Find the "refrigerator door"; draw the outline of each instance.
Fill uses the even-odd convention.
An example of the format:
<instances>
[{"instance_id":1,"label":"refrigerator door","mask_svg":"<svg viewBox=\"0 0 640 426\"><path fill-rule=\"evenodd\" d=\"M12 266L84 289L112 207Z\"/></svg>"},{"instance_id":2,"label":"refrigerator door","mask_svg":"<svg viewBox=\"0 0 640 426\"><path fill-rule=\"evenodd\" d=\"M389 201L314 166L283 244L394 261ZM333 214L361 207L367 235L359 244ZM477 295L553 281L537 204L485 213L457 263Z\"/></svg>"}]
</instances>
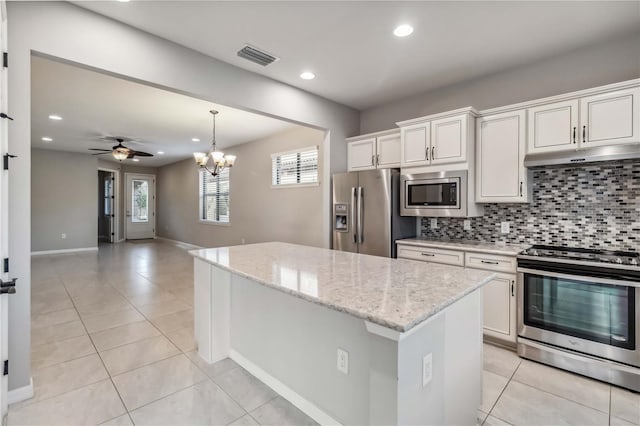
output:
<instances>
[{"instance_id":1,"label":"refrigerator door","mask_svg":"<svg viewBox=\"0 0 640 426\"><path fill-rule=\"evenodd\" d=\"M363 171L359 172L359 180L360 194L359 201L360 209L357 226L361 231L358 237L360 243L359 248L359 253L381 256L391 257L392 253L391 228L392 202L392 169L380 169L379 170Z\"/></svg>"},{"instance_id":2,"label":"refrigerator door","mask_svg":"<svg viewBox=\"0 0 640 426\"><path fill-rule=\"evenodd\" d=\"M332 216L333 248L341 251L358 252L358 247L356 239L356 202L355 198L358 185L358 172L352 172L350 173L341 173L333 175L333 192L332 196L333 202Z\"/></svg>"}]
</instances>

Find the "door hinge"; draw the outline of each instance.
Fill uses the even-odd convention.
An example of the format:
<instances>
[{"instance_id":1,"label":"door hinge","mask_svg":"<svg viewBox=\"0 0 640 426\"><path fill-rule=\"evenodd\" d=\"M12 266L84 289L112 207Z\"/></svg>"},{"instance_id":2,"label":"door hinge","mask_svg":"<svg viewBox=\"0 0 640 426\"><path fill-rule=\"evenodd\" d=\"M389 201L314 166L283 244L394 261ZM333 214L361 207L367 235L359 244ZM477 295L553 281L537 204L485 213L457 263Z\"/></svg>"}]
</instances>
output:
<instances>
[{"instance_id":1,"label":"door hinge","mask_svg":"<svg viewBox=\"0 0 640 426\"><path fill-rule=\"evenodd\" d=\"M13 155L6 153L8 154L4 154L3 159L3 170L9 170L9 159L11 158L15 158L18 156Z\"/></svg>"},{"instance_id":2,"label":"door hinge","mask_svg":"<svg viewBox=\"0 0 640 426\"><path fill-rule=\"evenodd\" d=\"M5 360L4 362L3 371L3 375L5 376L9 374L9 360Z\"/></svg>"},{"instance_id":3,"label":"door hinge","mask_svg":"<svg viewBox=\"0 0 640 426\"><path fill-rule=\"evenodd\" d=\"M4 68L8 68L8 52L3 52L3 66Z\"/></svg>"},{"instance_id":4,"label":"door hinge","mask_svg":"<svg viewBox=\"0 0 640 426\"><path fill-rule=\"evenodd\" d=\"M3 269L4 273L8 273L9 271L9 258L4 258L3 265Z\"/></svg>"}]
</instances>

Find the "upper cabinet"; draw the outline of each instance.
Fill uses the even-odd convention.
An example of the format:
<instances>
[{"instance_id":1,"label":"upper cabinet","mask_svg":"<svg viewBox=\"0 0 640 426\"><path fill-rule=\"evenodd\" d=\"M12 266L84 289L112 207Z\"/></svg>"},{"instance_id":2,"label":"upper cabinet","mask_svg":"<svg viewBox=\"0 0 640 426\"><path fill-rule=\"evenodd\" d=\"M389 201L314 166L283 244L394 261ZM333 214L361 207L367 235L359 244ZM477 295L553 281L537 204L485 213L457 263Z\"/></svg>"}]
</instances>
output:
<instances>
[{"instance_id":1,"label":"upper cabinet","mask_svg":"<svg viewBox=\"0 0 640 426\"><path fill-rule=\"evenodd\" d=\"M584 147L610 145L627 143L640 142L640 87L580 98L580 123L582 127L580 131L581 140Z\"/></svg>"},{"instance_id":2,"label":"upper cabinet","mask_svg":"<svg viewBox=\"0 0 640 426\"><path fill-rule=\"evenodd\" d=\"M476 202L482 203L491 202L529 202L528 170L523 165L526 143L526 115L524 110L516 111L480 117L477 119L476 140Z\"/></svg>"},{"instance_id":3,"label":"upper cabinet","mask_svg":"<svg viewBox=\"0 0 640 426\"><path fill-rule=\"evenodd\" d=\"M474 142L474 127L473 120L476 114L472 108L465 108L447 113L424 117L397 123L401 129L401 167L409 167L466 162L468 151L473 152L473 147L469 148Z\"/></svg>"},{"instance_id":4,"label":"upper cabinet","mask_svg":"<svg viewBox=\"0 0 640 426\"><path fill-rule=\"evenodd\" d=\"M528 133L528 154L580 149L597 146L604 146L640 142L640 88L635 87L627 89L608 92L533 107L528 109L529 128Z\"/></svg>"},{"instance_id":5,"label":"upper cabinet","mask_svg":"<svg viewBox=\"0 0 640 426\"><path fill-rule=\"evenodd\" d=\"M348 169L350 171L371 170L369 169L400 167L400 131L395 129L393 130L355 137L347 139Z\"/></svg>"}]
</instances>

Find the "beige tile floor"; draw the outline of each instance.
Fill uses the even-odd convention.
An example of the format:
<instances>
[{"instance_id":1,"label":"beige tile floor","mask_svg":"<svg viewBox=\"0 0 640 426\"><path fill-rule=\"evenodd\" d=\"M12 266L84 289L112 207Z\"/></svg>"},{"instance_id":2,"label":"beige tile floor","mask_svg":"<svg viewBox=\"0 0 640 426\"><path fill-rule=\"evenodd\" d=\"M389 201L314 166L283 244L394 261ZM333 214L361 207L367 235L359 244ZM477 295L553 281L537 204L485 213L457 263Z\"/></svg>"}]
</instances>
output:
<instances>
[{"instance_id":1,"label":"beige tile floor","mask_svg":"<svg viewBox=\"0 0 640 426\"><path fill-rule=\"evenodd\" d=\"M189 425L193 424L240 425L306 425L315 422L229 359L209 366L197 357L193 340L193 319L192 260L184 248L167 242L145 241L101 246L98 253L34 257L32 265L32 362L35 398L11 406L7 420L9 425ZM640 425L640 395L519 358L512 352L485 344L484 391L483 402L478 412L478 423L486 425Z\"/></svg>"}]
</instances>

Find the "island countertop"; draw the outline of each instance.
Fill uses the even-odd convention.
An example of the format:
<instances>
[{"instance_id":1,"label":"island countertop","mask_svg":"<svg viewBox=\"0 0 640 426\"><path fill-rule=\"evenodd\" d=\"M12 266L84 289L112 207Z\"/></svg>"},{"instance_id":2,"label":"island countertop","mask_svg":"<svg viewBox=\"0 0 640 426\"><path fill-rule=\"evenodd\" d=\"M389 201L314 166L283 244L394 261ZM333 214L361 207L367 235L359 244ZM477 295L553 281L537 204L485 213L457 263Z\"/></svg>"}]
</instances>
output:
<instances>
[{"instance_id":1,"label":"island countertop","mask_svg":"<svg viewBox=\"0 0 640 426\"><path fill-rule=\"evenodd\" d=\"M467 269L460 267L373 256L305 246L278 242L263 243L195 250L189 252L195 257L230 272L292 295L363 319L404 333L488 282L496 275L491 272Z\"/></svg>"}]
</instances>

